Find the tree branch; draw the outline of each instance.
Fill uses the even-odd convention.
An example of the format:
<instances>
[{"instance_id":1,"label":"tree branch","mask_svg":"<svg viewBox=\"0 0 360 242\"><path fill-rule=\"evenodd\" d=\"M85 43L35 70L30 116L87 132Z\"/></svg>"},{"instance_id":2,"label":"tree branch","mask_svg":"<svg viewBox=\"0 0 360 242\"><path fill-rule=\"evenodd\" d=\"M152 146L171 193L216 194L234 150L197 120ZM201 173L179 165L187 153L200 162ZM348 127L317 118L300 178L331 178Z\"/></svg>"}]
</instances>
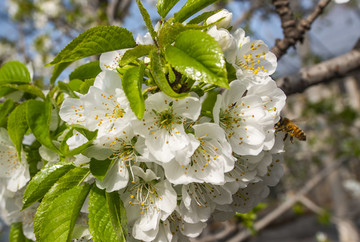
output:
<instances>
[{"instance_id":1,"label":"tree branch","mask_svg":"<svg viewBox=\"0 0 360 242\"><path fill-rule=\"evenodd\" d=\"M309 30L312 24L318 16L322 13L324 8L332 1L330 0L323 0L319 2L315 9L308 17L301 20L297 22L289 6L289 0L274 0L272 1L276 11L280 17L282 25L284 36L282 40L277 39L275 45L271 50L276 56L279 59L285 54L289 48L295 45L298 41L302 41L305 33Z\"/></svg>"},{"instance_id":2,"label":"tree branch","mask_svg":"<svg viewBox=\"0 0 360 242\"><path fill-rule=\"evenodd\" d=\"M281 78L277 80L278 86L284 91L286 95L303 92L307 88L314 85L331 81L337 78L343 77L356 70L360 68L360 49L354 49L347 53L338 57L334 58L311 67L303 68L297 74Z\"/></svg>"}]
</instances>

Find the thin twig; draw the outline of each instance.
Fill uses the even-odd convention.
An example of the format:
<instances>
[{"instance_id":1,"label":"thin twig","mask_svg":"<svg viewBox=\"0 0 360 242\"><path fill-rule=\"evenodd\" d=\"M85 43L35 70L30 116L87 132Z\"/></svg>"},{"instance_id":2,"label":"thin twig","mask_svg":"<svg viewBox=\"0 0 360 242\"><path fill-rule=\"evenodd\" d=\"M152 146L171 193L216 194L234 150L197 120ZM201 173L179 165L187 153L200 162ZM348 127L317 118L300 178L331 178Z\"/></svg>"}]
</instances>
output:
<instances>
[{"instance_id":1,"label":"thin twig","mask_svg":"<svg viewBox=\"0 0 360 242\"><path fill-rule=\"evenodd\" d=\"M308 17L303 19L298 22L295 19L291 10L289 6L289 0L273 0L273 3L282 23L284 38L281 40L277 39L275 45L271 50L276 56L279 59L286 53L289 48L295 45L298 41L302 41L305 33L309 30L312 24L318 16L322 13L324 9L332 0L323 0L319 2L315 9Z\"/></svg>"}]
</instances>

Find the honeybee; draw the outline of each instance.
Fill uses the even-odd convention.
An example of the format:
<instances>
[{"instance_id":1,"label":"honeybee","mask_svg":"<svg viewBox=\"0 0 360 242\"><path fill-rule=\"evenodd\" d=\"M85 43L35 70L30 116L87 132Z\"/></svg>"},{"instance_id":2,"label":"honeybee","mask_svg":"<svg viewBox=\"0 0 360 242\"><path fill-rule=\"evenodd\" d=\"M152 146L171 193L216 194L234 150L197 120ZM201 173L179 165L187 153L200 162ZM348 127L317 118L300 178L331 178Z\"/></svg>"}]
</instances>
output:
<instances>
[{"instance_id":1,"label":"honeybee","mask_svg":"<svg viewBox=\"0 0 360 242\"><path fill-rule=\"evenodd\" d=\"M301 141L306 141L306 135L304 131L302 130L295 124L289 119L285 117L280 117L280 120L275 124L275 128L277 132L281 131L286 132L284 139L284 142L290 133L290 140L293 144L293 139L294 137L300 140Z\"/></svg>"}]
</instances>

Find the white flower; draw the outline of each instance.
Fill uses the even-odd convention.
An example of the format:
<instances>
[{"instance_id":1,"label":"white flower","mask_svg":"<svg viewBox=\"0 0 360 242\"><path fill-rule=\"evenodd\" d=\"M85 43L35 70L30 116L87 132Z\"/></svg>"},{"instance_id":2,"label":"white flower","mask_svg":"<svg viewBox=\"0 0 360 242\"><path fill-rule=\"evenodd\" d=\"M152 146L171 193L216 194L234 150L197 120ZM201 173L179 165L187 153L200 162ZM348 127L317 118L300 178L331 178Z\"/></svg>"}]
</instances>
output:
<instances>
[{"instance_id":1,"label":"white flower","mask_svg":"<svg viewBox=\"0 0 360 242\"><path fill-rule=\"evenodd\" d=\"M218 95L218 97L213 110L214 121L220 125L225 130L228 140L231 145L233 152L240 155L257 155L264 148L265 134L262 124L265 113L261 98L255 95L245 95L246 89L239 79L230 83L230 89L224 91L223 95Z\"/></svg>"},{"instance_id":2,"label":"white flower","mask_svg":"<svg viewBox=\"0 0 360 242\"><path fill-rule=\"evenodd\" d=\"M260 40L250 41L250 37L245 37L245 33L243 29L239 29L235 31L234 36L237 44L237 51L232 54L235 55L235 60L233 63L234 56L225 56L225 58L237 68L237 75L239 79L245 76L252 76L256 75L263 76L267 76L272 74L276 71L277 63L276 57L271 51L270 53L267 46L264 42Z\"/></svg>"},{"instance_id":3,"label":"white flower","mask_svg":"<svg viewBox=\"0 0 360 242\"><path fill-rule=\"evenodd\" d=\"M121 58L128 49L120 49L122 50L118 50L104 53L101 54L99 59L100 63L100 67L102 71L109 70L114 70L116 73L116 69L119 65Z\"/></svg>"},{"instance_id":4,"label":"white flower","mask_svg":"<svg viewBox=\"0 0 360 242\"><path fill-rule=\"evenodd\" d=\"M177 195L175 191L167 180L160 180L153 171L148 169L144 172L142 168L138 167L133 167L134 176L134 180L131 187L128 187L125 193L120 194L125 206L128 222L128 223L132 228L132 236L136 239L146 241L150 241L154 240L158 233L160 220L165 220L176 208Z\"/></svg>"},{"instance_id":5,"label":"white flower","mask_svg":"<svg viewBox=\"0 0 360 242\"><path fill-rule=\"evenodd\" d=\"M237 49L236 41L234 37L232 36L228 30L223 28L219 28L219 30L217 26L213 26L206 32L215 39L219 44L223 52L226 59L229 63L234 63L236 59L236 55L233 53L236 53Z\"/></svg>"},{"instance_id":6,"label":"white flower","mask_svg":"<svg viewBox=\"0 0 360 242\"><path fill-rule=\"evenodd\" d=\"M206 222L209 218L217 205L230 204L232 201L232 191L226 186L220 186L204 183L193 183L182 186L182 198L181 202L179 206L179 213L182 216L183 220L189 223Z\"/></svg>"},{"instance_id":7,"label":"white flower","mask_svg":"<svg viewBox=\"0 0 360 242\"><path fill-rule=\"evenodd\" d=\"M0 209L1 217L5 223L9 225L16 222L22 222L23 233L27 238L35 241L34 227L34 217L39 203L37 202L33 204L29 207L21 211L22 205L22 199L25 189L21 189L15 193L9 193L2 197L0 201Z\"/></svg>"},{"instance_id":8,"label":"white flower","mask_svg":"<svg viewBox=\"0 0 360 242\"><path fill-rule=\"evenodd\" d=\"M130 108L129 103L121 87L121 78L117 73L108 70L100 73L95 79L94 86L90 87L89 92L85 95L81 96L80 99L68 98L63 103L59 113L60 117L69 124L79 124L92 131L98 129L98 138L113 131L119 131L123 129L128 125L136 118Z\"/></svg>"},{"instance_id":9,"label":"white flower","mask_svg":"<svg viewBox=\"0 0 360 242\"><path fill-rule=\"evenodd\" d=\"M19 160L17 152L10 139L8 136L7 130L3 128L0 128L0 176L1 186L4 186L8 191L15 192L23 188L30 179L29 168L26 158L25 153L21 152L21 161Z\"/></svg>"},{"instance_id":10,"label":"white flower","mask_svg":"<svg viewBox=\"0 0 360 242\"><path fill-rule=\"evenodd\" d=\"M217 23L214 25L218 27L216 28L225 28L229 27L230 23L232 19L232 13L225 9L222 9L222 10L211 16L205 21L205 25L209 25L215 22L217 22ZM216 21L220 21L218 22Z\"/></svg>"},{"instance_id":11,"label":"white flower","mask_svg":"<svg viewBox=\"0 0 360 242\"><path fill-rule=\"evenodd\" d=\"M169 181L174 184L188 184L192 182L204 182L217 185L221 185L225 183L225 176L223 174L233 169L235 159L232 155L231 145L227 142L224 131L217 124L211 123L204 123L202 124L194 125L193 128L195 132L195 137L199 140L200 144L194 152L190 159L192 160L186 165L173 161L163 164L166 176Z\"/></svg>"},{"instance_id":12,"label":"white flower","mask_svg":"<svg viewBox=\"0 0 360 242\"><path fill-rule=\"evenodd\" d=\"M133 165L137 164L138 160L138 155L136 138L131 127L127 126L126 128L119 133L112 132L108 136L104 136L97 142L101 144L101 146L107 146L113 154L109 157L113 162L107 173L105 177L102 181L96 179L96 183L99 188L104 189L108 192L110 192L124 188L128 184L129 178L129 172L132 173Z\"/></svg>"},{"instance_id":13,"label":"white flower","mask_svg":"<svg viewBox=\"0 0 360 242\"><path fill-rule=\"evenodd\" d=\"M69 147L70 150L72 150L88 142L88 139L82 134L75 130L73 130L73 136L70 137L66 142L66 143Z\"/></svg>"},{"instance_id":14,"label":"white flower","mask_svg":"<svg viewBox=\"0 0 360 242\"><path fill-rule=\"evenodd\" d=\"M193 153L199 144L199 141L191 135L187 134L184 127L188 118L193 121L197 119L200 113L201 104L198 98L194 97L187 97L183 99L173 99L161 92L149 96L145 103L145 113L143 118L133 130L145 138L145 143L152 156L159 161L165 163L175 158L179 163L185 165L190 162L190 157Z\"/></svg>"}]
</instances>

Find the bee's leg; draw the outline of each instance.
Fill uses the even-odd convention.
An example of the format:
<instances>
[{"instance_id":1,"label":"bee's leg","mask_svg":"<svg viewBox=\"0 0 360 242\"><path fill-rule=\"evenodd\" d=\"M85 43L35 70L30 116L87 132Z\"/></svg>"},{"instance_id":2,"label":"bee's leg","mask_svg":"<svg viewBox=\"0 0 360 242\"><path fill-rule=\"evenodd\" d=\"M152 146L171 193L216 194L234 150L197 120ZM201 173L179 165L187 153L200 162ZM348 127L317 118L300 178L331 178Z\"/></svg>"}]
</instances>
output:
<instances>
[{"instance_id":1,"label":"bee's leg","mask_svg":"<svg viewBox=\"0 0 360 242\"><path fill-rule=\"evenodd\" d=\"M293 143L293 139L294 137L291 133L290 139L291 143Z\"/></svg>"},{"instance_id":2,"label":"bee's leg","mask_svg":"<svg viewBox=\"0 0 360 242\"><path fill-rule=\"evenodd\" d=\"M285 135L283 139L284 142L288 136L288 133L285 133Z\"/></svg>"}]
</instances>

